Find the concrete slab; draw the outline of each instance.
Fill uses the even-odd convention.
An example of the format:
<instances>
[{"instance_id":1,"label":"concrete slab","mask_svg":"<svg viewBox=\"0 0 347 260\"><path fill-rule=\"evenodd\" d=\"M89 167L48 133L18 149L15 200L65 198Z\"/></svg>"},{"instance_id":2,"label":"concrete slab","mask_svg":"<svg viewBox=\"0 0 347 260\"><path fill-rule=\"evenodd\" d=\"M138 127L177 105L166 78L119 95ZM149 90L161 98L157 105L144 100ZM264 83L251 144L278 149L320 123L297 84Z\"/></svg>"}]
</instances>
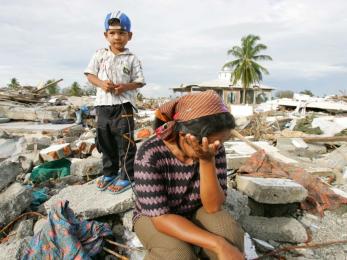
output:
<instances>
[{"instance_id":1,"label":"concrete slab","mask_svg":"<svg viewBox=\"0 0 347 260\"><path fill-rule=\"evenodd\" d=\"M20 214L30 205L32 198L31 191L27 189L19 183L14 183L6 189L0 193L0 225L7 224Z\"/></svg>"},{"instance_id":2,"label":"concrete slab","mask_svg":"<svg viewBox=\"0 0 347 260\"><path fill-rule=\"evenodd\" d=\"M293 218L280 217L270 218L261 217L253 216L246 216L240 220L242 221L242 226L246 232L247 232L253 237L267 241L271 240L284 242L301 243L306 242L308 238L306 230L304 226L300 222Z\"/></svg>"},{"instance_id":3,"label":"concrete slab","mask_svg":"<svg viewBox=\"0 0 347 260\"><path fill-rule=\"evenodd\" d=\"M242 142L229 141L224 143L225 148L227 153L232 154L230 153L241 155L248 155L249 157L254 153L257 151L251 147L247 144L243 142ZM277 148L263 141L259 141L255 142L252 142L256 145L260 147L266 151L266 153L278 160L285 163L297 163L297 161L288 157L287 157L280 153L279 152Z\"/></svg>"},{"instance_id":4,"label":"concrete slab","mask_svg":"<svg viewBox=\"0 0 347 260\"><path fill-rule=\"evenodd\" d=\"M29 133L39 133L44 132L48 134L58 134L59 132L63 132L70 128L74 126L76 126L76 124L43 124L31 122L8 122L10 123L6 123L0 124L0 130L6 131L10 134Z\"/></svg>"},{"instance_id":5,"label":"concrete slab","mask_svg":"<svg viewBox=\"0 0 347 260\"><path fill-rule=\"evenodd\" d=\"M131 189L119 194L112 194L106 191L100 191L96 189L95 181L94 181L81 185L76 185L70 186L61 190L58 194L54 196L44 204L48 212L52 205L61 200L67 200L70 202L69 205L76 215L80 216L84 219L92 219L103 216L112 214L116 214L127 211L128 209L132 208L134 203L132 197L133 193Z\"/></svg>"},{"instance_id":6,"label":"concrete slab","mask_svg":"<svg viewBox=\"0 0 347 260\"><path fill-rule=\"evenodd\" d=\"M306 189L301 185L293 181L288 179L266 178L262 178L241 176L237 176L236 181L238 190L244 193L256 201L261 203L274 204L284 204L303 201L307 197L308 193Z\"/></svg>"}]
</instances>

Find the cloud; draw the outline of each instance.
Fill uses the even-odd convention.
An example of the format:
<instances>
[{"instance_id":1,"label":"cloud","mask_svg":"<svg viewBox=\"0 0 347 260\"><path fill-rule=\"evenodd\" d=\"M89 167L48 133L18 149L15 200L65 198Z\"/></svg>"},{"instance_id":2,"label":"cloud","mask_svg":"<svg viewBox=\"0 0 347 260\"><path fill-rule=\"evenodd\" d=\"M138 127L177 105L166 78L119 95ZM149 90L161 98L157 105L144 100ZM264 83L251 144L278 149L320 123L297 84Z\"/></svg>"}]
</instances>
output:
<instances>
[{"instance_id":1,"label":"cloud","mask_svg":"<svg viewBox=\"0 0 347 260\"><path fill-rule=\"evenodd\" d=\"M105 0L95 1L76 0L72 1L64 0L59 1L39 0L28 3L23 0L4 1L0 10L0 32L3 37L0 43L0 86L6 85L12 77L16 77L22 83L34 85L38 82L54 78L64 78L62 85L66 86L77 80L82 84L86 81L83 72L91 56L96 49L106 46L103 34L103 20L106 13L117 8L127 12L132 20L134 36L128 47L142 60L147 82L152 82L142 90L149 95L168 95L173 94L169 89L182 83L194 83L215 79L222 65L233 57L227 57L226 51L234 45L240 44L241 37L250 33L260 36L262 42L269 46L266 53L272 56L275 61L263 63L270 71L270 75L264 77L264 83L274 83L278 89L301 81L312 82L320 93L327 90L323 82L329 82L329 89L332 93L341 87L347 80L346 68L343 64L347 59L345 48L347 41L345 30L347 23L345 15L347 10L347 2L340 0L323 1L307 0L237 0L231 1L223 0L189 1L177 0L117 1L116 7L114 2Z\"/></svg>"}]
</instances>

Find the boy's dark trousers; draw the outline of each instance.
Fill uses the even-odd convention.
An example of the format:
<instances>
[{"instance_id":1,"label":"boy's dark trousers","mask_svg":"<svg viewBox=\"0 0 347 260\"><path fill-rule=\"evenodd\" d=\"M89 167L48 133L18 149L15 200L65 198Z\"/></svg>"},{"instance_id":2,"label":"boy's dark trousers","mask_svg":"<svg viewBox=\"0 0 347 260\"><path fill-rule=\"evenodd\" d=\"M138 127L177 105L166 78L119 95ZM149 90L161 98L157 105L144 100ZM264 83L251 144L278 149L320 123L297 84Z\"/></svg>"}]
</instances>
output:
<instances>
[{"instance_id":1,"label":"boy's dark trousers","mask_svg":"<svg viewBox=\"0 0 347 260\"><path fill-rule=\"evenodd\" d=\"M126 171L132 182L134 175L134 169L133 169L136 150L136 145L134 141L134 124L133 109L131 103L128 102L122 105L104 106L97 106L96 109L97 120L96 135L96 146L99 152L102 153L103 171L104 176L116 176L121 165L120 180L128 179ZM125 164L123 163L125 158Z\"/></svg>"}]
</instances>

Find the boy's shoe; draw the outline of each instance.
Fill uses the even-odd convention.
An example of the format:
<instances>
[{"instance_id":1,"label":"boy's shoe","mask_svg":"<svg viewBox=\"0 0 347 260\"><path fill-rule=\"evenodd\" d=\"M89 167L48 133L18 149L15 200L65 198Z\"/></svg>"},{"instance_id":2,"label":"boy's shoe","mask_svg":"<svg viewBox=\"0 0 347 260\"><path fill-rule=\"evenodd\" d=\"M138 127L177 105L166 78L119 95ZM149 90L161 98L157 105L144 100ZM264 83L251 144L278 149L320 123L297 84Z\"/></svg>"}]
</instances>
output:
<instances>
[{"instance_id":1,"label":"boy's shoe","mask_svg":"<svg viewBox=\"0 0 347 260\"><path fill-rule=\"evenodd\" d=\"M111 183L117 179L118 179L118 176L103 176L99 177L96 181L96 186L97 190L103 191L106 190L109 185L111 185Z\"/></svg>"},{"instance_id":2,"label":"boy's shoe","mask_svg":"<svg viewBox=\"0 0 347 260\"><path fill-rule=\"evenodd\" d=\"M111 184L107 187L107 191L114 194L119 194L127 190L132 187L133 183L128 180L124 180L114 179ZM114 190L115 186L122 187L120 190Z\"/></svg>"}]
</instances>

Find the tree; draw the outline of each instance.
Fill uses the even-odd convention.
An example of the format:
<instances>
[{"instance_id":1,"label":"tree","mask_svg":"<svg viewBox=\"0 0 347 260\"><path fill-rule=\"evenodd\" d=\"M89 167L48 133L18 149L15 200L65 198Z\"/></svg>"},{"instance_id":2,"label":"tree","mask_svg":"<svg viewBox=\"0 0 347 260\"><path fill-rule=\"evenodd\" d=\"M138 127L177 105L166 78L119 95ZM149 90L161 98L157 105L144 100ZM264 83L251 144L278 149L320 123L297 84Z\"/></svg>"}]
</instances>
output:
<instances>
[{"instance_id":1,"label":"tree","mask_svg":"<svg viewBox=\"0 0 347 260\"><path fill-rule=\"evenodd\" d=\"M256 62L261 61L272 60L271 56L259 54L260 52L267 49L266 45L256 42L260 40L261 37L250 34L241 38L241 46L233 46L227 53L237 58L223 65L223 69L226 67L232 69L231 76L231 81L234 86L239 80L243 87L243 103L245 103L246 97L246 89L253 84L262 81L262 74L269 74L268 70Z\"/></svg>"},{"instance_id":2,"label":"tree","mask_svg":"<svg viewBox=\"0 0 347 260\"><path fill-rule=\"evenodd\" d=\"M20 86L20 84L16 78L12 78L9 84L7 84L8 88L13 89L14 89L14 90L19 88Z\"/></svg>"},{"instance_id":3,"label":"tree","mask_svg":"<svg viewBox=\"0 0 347 260\"><path fill-rule=\"evenodd\" d=\"M311 97L315 95L309 90L306 89L302 91L301 90L300 94L303 94L311 96Z\"/></svg>"},{"instance_id":4,"label":"tree","mask_svg":"<svg viewBox=\"0 0 347 260\"><path fill-rule=\"evenodd\" d=\"M54 95L59 93L60 91L60 86L59 88L58 83L54 84L50 86L47 88L47 92L51 95ZM47 85L56 81L55 79L50 79L52 80L49 80L44 84Z\"/></svg>"},{"instance_id":5,"label":"tree","mask_svg":"<svg viewBox=\"0 0 347 260\"><path fill-rule=\"evenodd\" d=\"M83 95L83 91L78 83L79 82L74 81L76 82L73 82L69 89L69 95L72 96L81 96Z\"/></svg>"},{"instance_id":6,"label":"tree","mask_svg":"<svg viewBox=\"0 0 347 260\"><path fill-rule=\"evenodd\" d=\"M91 96L95 96L97 91L96 87L88 83L83 87L83 88L84 95Z\"/></svg>"}]
</instances>

